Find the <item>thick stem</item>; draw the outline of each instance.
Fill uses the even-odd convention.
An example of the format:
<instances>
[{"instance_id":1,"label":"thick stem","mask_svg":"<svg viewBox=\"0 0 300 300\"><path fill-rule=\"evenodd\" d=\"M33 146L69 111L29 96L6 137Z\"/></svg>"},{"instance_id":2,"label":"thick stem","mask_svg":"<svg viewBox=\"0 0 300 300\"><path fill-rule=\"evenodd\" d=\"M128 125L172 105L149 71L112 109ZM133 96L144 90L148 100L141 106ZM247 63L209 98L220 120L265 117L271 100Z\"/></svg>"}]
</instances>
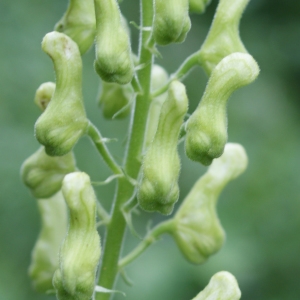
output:
<instances>
[{"instance_id":1,"label":"thick stem","mask_svg":"<svg viewBox=\"0 0 300 300\"><path fill-rule=\"evenodd\" d=\"M134 111L133 122L131 128L128 146L125 156L125 169L127 174L132 178L136 178L140 169L143 144L146 127L148 113L150 102L150 89L151 81L150 83L152 63L152 54L147 47L147 43L150 36L151 32L141 30L139 57L139 63L146 66L138 71L138 77L142 92L137 95ZM141 27L147 27L152 25L153 13L153 5L152 1L146 0L141 0L142 23Z\"/></svg>"},{"instance_id":2,"label":"thick stem","mask_svg":"<svg viewBox=\"0 0 300 300\"><path fill-rule=\"evenodd\" d=\"M142 93L137 95L135 106L132 116L130 126L128 144L126 149L124 166L126 174L136 180L140 169L142 152L148 112L150 101L150 81L152 62L152 53L146 48L147 41L151 32L145 31L141 31L139 56L140 60L140 64L145 64L144 68L138 71L138 78L142 89ZM122 213L122 207L130 198L134 191L134 186L124 177L118 179L117 191L112 209L112 215L111 220L107 228L107 232L106 239L103 251L103 257L99 280L99 285L109 289L113 288L118 272L118 264L126 226L126 222ZM152 1L146 0L141 0L141 27L151 27L153 16L153 5ZM96 300L107 300L112 296L104 293L96 293Z\"/></svg>"},{"instance_id":3,"label":"thick stem","mask_svg":"<svg viewBox=\"0 0 300 300\"><path fill-rule=\"evenodd\" d=\"M132 187L125 178L118 179L117 193L114 200L114 207L111 209L113 210L110 222L107 228L107 232L106 239L104 247L102 263L101 267L101 271L99 279L99 285L106 288L111 289L113 288L118 272L118 261L120 253L122 247L124 232L125 234L126 223L120 208L129 198L132 192ZM100 293L96 293L96 300L108 300L111 296L110 294Z\"/></svg>"}]
</instances>

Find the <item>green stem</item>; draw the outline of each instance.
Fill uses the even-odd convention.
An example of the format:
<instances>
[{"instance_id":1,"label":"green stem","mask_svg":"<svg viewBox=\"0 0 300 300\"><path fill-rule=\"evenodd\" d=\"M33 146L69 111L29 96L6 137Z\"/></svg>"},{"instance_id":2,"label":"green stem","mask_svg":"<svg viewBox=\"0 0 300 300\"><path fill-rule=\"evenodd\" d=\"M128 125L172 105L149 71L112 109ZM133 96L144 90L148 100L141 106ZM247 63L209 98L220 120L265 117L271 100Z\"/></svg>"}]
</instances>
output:
<instances>
[{"instance_id":1,"label":"green stem","mask_svg":"<svg viewBox=\"0 0 300 300\"><path fill-rule=\"evenodd\" d=\"M140 63L146 66L137 73L139 82L142 88L142 94L138 94L137 96L130 126L128 143L126 149L124 166L126 174L132 178L137 179L141 164L141 158L144 140L144 135L146 127L148 111L150 103L150 81L152 62L152 53L146 48L147 41L151 32L141 30L139 57ZM99 285L112 290L118 274L118 263L123 242L126 224L122 211L122 207L131 197L134 191L134 186L124 177L118 179L117 191L112 208L112 213L111 220L107 228L106 240L103 251L103 256L99 280ZM153 5L152 1L146 0L141 0L141 27L151 27L153 16ZM96 293L96 300L107 300L112 296L104 293Z\"/></svg>"},{"instance_id":2,"label":"green stem","mask_svg":"<svg viewBox=\"0 0 300 300\"><path fill-rule=\"evenodd\" d=\"M145 238L135 249L122 259L120 260L119 265L119 269L123 268L134 260L140 255L151 245L158 240L158 239L162 234L173 231L172 230L174 225L173 219L169 220L161 223L154 228L151 232L149 232Z\"/></svg>"},{"instance_id":3,"label":"green stem","mask_svg":"<svg viewBox=\"0 0 300 300\"><path fill-rule=\"evenodd\" d=\"M166 92L170 84L173 80L178 80L183 79L183 78L195 65L199 64L199 50L188 57L181 65L175 73L171 75L169 80L164 86L157 90L152 93L151 97L154 98Z\"/></svg>"},{"instance_id":4,"label":"green stem","mask_svg":"<svg viewBox=\"0 0 300 300\"><path fill-rule=\"evenodd\" d=\"M137 94L141 93L141 87L139 82L138 81L137 77L135 76L134 76L131 82L132 87Z\"/></svg>"},{"instance_id":5,"label":"green stem","mask_svg":"<svg viewBox=\"0 0 300 300\"><path fill-rule=\"evenodd\" d=\"M147 43L150 36L151 32L141 30L139 57L139 63L146 66L137 72L139 82L142 88L142 93L138 94L137 96L133 113L133 123L132 123L128 146L125 156L125 172L131 177L136 179L140 168L142 151L145 131L146 129L147 117L151 98L150 97L150 81L153 57L147 46ZM141 0L142 8L142 26L144 27L152 25L153 11L153 5L152 1L146 0Z\"/></svg>"},{"instance_id":6,"label":"green stem","mask_svg":"<svg viewBox=\"0 0 300 300\"><path fill-rule=\"evenodd\" d=\"M88 126L88 128L87 133L92 140L96 147L106 163L115 175L116 174L123 174L122 170L118 164L117 164L103 141L103 139L100 133L96 127L90 122Z\"/></svg>"},{"instance_id":7,"label":"green stem","mask_svg":"<svg viewBox=\"0 0 300 300\"><path fill-rule=\"evenodd\" d=\"M110 222L107 227L107 231L103 254L101 269L99 280L99 285L112 290L118 273L118 261L120 254L122 246L124 233L125 233L126 223L120 208L123 203L127 201L131 194L132 187L125 178L120 178L118 181L117 192L116 197L115 195L113 210ZM111 296L110 294L100 293L96 293L96 300L108 300Z\"/></svg>"},{"instance_id":8,"label":"green stem","mask_svg":"<svg viewBox=\"0 0 300 300\"><path fill-rule=\"evenodd\" d=\"M136 199L136 194L134 193L131 198L131 199L126 202L122 207L122 212L125 219L128 227L132 235L138 238L139 239L141 239L139 235L135 229L132 222L132 211L138 204L137 197Z\"/></svg>"},{"instance_id":9,"label":"green stem","mask_svg":"<svg viewBox=\"0 0 300 300\"><path fill-rule=\"evenodd\" d=\"M138 202L135 194L134 197L133 197L123 205L122 209L123 213L130 213L138 204Z\"/></svg>"}]
</instances>

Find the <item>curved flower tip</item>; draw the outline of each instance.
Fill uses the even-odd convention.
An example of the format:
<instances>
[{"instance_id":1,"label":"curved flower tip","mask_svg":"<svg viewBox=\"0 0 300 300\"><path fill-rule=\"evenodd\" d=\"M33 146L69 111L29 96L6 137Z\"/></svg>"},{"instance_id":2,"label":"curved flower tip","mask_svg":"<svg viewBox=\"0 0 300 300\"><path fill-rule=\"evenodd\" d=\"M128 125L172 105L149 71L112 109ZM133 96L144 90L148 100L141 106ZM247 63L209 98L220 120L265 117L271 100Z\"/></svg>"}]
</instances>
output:
<instances>
[{"instance_id":1,"label":"curved flower tip","mask_svg":"<svg viewBox=\"0 0 300 300\"><path fill-rule=\"evenodd\" d=\"M225 147L224 152L220 158L214 160L208 171L216 180L224 180L229 181L234 179L243 173L247 167L248 163L248 158L245 150L243 146L239 144L235 143L227 143Z\"/></svg>"},{"instance_id":2,"label":"curved flower tip","mask_svg":"<svg viewBox=\"0 0 300 300\"><path fill-rule=\"evenodd\" d=\"M202 291L194 298L191 300L239 300L241 296L241 292L239 288L238 284L235 278L231 273L224 271L217 273L213 276L208 284L203 291Z\"/></svg>"}]
</instances>

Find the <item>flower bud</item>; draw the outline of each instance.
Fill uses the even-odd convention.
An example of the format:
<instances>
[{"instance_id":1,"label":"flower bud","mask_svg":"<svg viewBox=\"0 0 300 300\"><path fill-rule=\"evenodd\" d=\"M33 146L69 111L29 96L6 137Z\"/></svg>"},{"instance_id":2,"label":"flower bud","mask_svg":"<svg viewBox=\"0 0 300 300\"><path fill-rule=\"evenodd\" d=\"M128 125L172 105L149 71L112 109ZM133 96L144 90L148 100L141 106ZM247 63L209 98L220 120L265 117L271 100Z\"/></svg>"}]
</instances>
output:
<instances>
[{"instance_id":1,"label":"flower bud","mask_svg":"<svg viewBox=\"0 0 300 300\"><path fill-rule=\"evenodd\" d=\"M57 298L60 300L90 300L93 294L96 277L96 270L99 262L101 249L100 248L100 240L96 226L96 198L88 175L82 172L75 172L65 176L62 187L62 191L69 210L69 226L67 234L60 251L60 266L55 273L53 280L53 284L57 292Z\"/></svg>"},{"instance_id":2,"label":"flower bud","mask_svg":"<svg viewBox=\"0 0 300 300\"><path fill-rule=\"evenodd\" d=\"M174 218L174 225L172 234L178 246L185 257L192 263L199 264L207 260L209 256L213 254L219 250L223 244L225 237L224 231L219 221L216 210L216 203L219 196L224 187L232 180L239 176L246 169L247 163L247 156L244 149L240 144L226 144L224 153L221 157L213 161L206 174L198 180L184 200L181 206L178 210Z\"/></svg>"},{"instance_id":3,"label":"flower bud","mask_svg":"<svg viewBox=\"0 0 300 300\"><path fill-rule=\"evenodd\" d=\"M197 14L201 14L205 12L207 6L210 4L211 0L189 0L189 8L190 12L197 13Z\"/></svg>"},{"instance_id":4,"label":"flower bud","mask_svg":"<svg viewBox=\"0 0 300 300\"><path fill-rule=\"evenodd\" d=\"M131 107L129 103L133 96L133 91L130 84L122 85L115 83L109 83L102 80L102 86L101 93L99 99L99 104L102 110L103 116L108 119L112 119L116 114L115 118L120 119L125 118L130 112Z\"/></svg>"},{"instance_id":5,"label":"flower bud","mask_svg":"<svg viewBox=\"0 0 300 300\"><path fill-rule=\"evenodd\" d=\"M232 93L239 88L249 84L255 80L259 73L259 67L251 55L243 53L233 53L224 58L215 68L212 73L201 101L197 108L187 122L186 129L186 139L185 146L187 156L192 160L200 162L204 165L209 165L213 159L222 155L224 147L227 141L227 120L226 107L227 101Z\"/></svg>"},{"instance_id":6,"label":"flower bud","mask_svg":"<svg viewBox=\"0 0 300 300\"><path fill-rule=\"evenodd\" d=\"M179 195L178 180L180 169L180 162L177 150L178 137L183 120L188 108L188 100L186 94L184 85L178 81L173 81L169 87L168 98L164 103L161 110L158 127L155 136L144 157L142 167L142 178L138 190L137 198L141 207L147 211L158 211L163 214L170 214Z\"/></svg>"},{"instance_id":7,"label":"flower bud","mask_svg":"<svg viewBox=\"0 0 300 300\"><path fill-rule=\"evenodd\" d=\"M36 92L34 101L37 106L43 111L45 110L49 103L54 93L55 89L55 83L51 82L46 82L42 84L41 84L37 90Z\"/></svg>"},{"instance_id":8,"label":"flower bud","mask_svg":"<svg viewBox=\"0 0 300 300\"><path fill-rule=\"evenodd\" d=\"M239 36L239 25L242 14L249 0L220 0L216 11L214 19L209 32L199 52L199 62L209 76L215 67L224 57L225 57L232 53L237 52L247 53L247 52Z\"/></svg>"},{"instance_id":9,"label":"flower bud","mask_svg":"<svg viewBox=\"0 0 300 300\"><path fill-rule=\"evenodd\" d=\"M29 267L29 275L36 291L44 293L53 289L52 280L54 273L59 265L59 249L67 230L67 210L65 202L61 192L48 199L38 200L38 204L41 220L41 230L31 255L31 263Z\"/></svg>"},{"instance_id":10,"label":"flower bud","mask_svg":"<svg viewBox=\"0 0 300 300\"><path fill-rule=\"evenodd\" d=\"M35 153L25 160L21 168L21 176L24 183L31 191L34 197L38 199L43 198L49 198L61 189L62 181L65 175L69 173L74 172L76 168L76 164L74 156L72 152L60 157L53 157L46 155L44 147L40 147Z\"/></svg>"},{"instance_id":11,"label":"flower bud","mask_svg":"<svg viewBox=\"0 0 300 300\"><path fill-rule=\"evenodd\" d=\"M189 0L177 0L175 4L173 0L155 0L155 11L153 27L153 35L155 40L157 44L162 45L166 45L172 43L180 43L184 41L187 34L191 27L191 22L188 14Z\"/></svg>"},{"instance_id":12,"label":"flower bud","mask_svg":"<svg viewBox=\"0 0 300 300\"><path fill-rule=\"evenodd\" d=\"M156 130L158 125L161 108L163 104L167 97L167 92L151 100L148 116L147 125L147 129L145 139L145 148L147 149L151 143L155 135ZM162 87L167 83L168 79L168 75L166 71L162 67L158 65L153 65L151 73L151 90L154 91Z\"/></svg>"},{"instance_id":13,"label":"flower bud","mask_svg":"<svg viewBox=\"0 0 300 300\"><path fill-rule=\"evenodd\" d=\"M130 82L134 73L134 67L131 55L131 51L129 37L127 30L124 26L124 23L116 0L95 0L96 20L97 24L96 43L96 58L94 66L96 71L103 80L109 82L115 82L121 84L125 84Z\"/></svg>"},{"instance_id":14,"label":"flower bud","mask_svg":"<svg viewBox=\"0 0 300 300\"><path fill-rule=\"evenodd\" d=\"M86 116L82 98L82 64L80 54L76 43L63 33L51 32L44 37L42 44L42 49L50 56L53 61L56 74L56 88L53 96L44 113L40 116L35 125L35 133L36 137L41 144L45 146L46 154L53 156L60 156L64 155L70 151L81 136L85 133L88 123Z\"/></svg>"},{"instance_id":15,"label":"flower bud","mask_svg":"<svg viewBox=\"0 0 300 300\"><path fill-rule=\"evenodd\" d=\"M231 273L224 271L215 274L211 279L209 283L204 290L199 293L193 300L239 300L241 296L241 292L239 288L238 284L235 278Z\"/></svg>"},{"instance_id":16,"label":"flower bud","mask_svg":"<svg viewBox=\"0 0 300 300\"><path fill-rule=\"evenodd\" d=\"M69 36L72 40L76 42L79 48L81 54L84 54L92 45L94 41L95 35L96 25L94 4L94 0L69 0L69 6L66 12L59 22L55 26L54 30L61 32Z\"/></svg>"}]
</instances>

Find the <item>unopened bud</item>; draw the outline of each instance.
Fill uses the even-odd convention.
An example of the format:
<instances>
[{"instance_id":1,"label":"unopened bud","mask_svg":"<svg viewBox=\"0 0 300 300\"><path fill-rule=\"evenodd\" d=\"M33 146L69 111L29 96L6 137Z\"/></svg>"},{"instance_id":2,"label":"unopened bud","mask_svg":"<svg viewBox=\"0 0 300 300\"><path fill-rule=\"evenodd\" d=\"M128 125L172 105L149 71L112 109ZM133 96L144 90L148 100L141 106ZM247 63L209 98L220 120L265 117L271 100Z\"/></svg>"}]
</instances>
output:
<instances>
[{"instance_id":1,"label":"unopened bud","mask_svg":"<svg viewBox=\"0 0 300 300\"><path fill-rule=\"evenodd\" d=\"M231 273L224 271L215 274L211 279L209 283L204 290L199 293L193 300L239 300L241 296L241 292L235 277Z\"/></svg>"},{"instance_id":2,"label":"unopened bud","mask_svg":"<svg viewBox=\"0 0 300 300\"><path fill-rule=\"evenodd\" d=\"M251 55L244 53L233 53L224 58L215 68L212 73L201 101L197 108L187 122L186 129L186 139L185 146L187 156L192 160L200 162L204 165L210 165L213 159L222 155L227 139L227 120L226 105L229 98L234 91L241 87L249 84L255 80L259 73L259 67Z\"/></svg>"},{"instance_id":3,"label":"unopened bud","mask_svg":"<svg viewBox=\"0 0 300 300\"><path fill-rule=\"evenodd\" d=\"M65 175L69 173L74 172L76 168L76 164L74 156L72 152L60 157L53 157L46 155L44 147L39 147L41 148L23 162L21 169L21 176L24 183L31 191L34 197L38 199L43 198L49 198L61 189L62 181Z\"/></svg>"},{"instance_id":4,"label":"unopened bud","mask_svg":"<svg viewBox=\"0 0 300 300\"><path fill-rule=\"evenodd\" d=\"M180 43L184 41L187 34L191 27L191 22L188 14L189 2L188 0L179 0L175 2L172 0L155 0L155 11L153 27L153 35L155 40L157 44L162 45L166 45L172 43Z\"/></svg>"},{"instance_id":5,"label":"unopened bud","mask_svg":"<svg viewBox=\"0 0 300 300\"><path fill-rule=\"evenodd\" d=\"M67 35L57 32L50 32L44 38L42 44L42 49L50 56L53 61L56 74L56 88L53 96L44 113L40 116L35 125L35 133L36 137L41 144L45 146L47 154L54 156L60 156L70 152L78 140L85 132L88 124L83 103L82 94L82 63L79 51L76 43L70 39Z\"/></svg>"},{"instance_id":6,"label":"unopened bud","mask_svg":"<svg viewBox=\"0 0 300 300\"><path fill-rule=\"evenodd\" d=\"M37 200L41 219L41 230L31 255L31 263L29 269L29 273L34 289L39 292L44 293L53 289L52 280L54 273L59 265L59 249L67 230L67 210L65 202L61 192L48 199Z\"/></svg>"},{"instance_id":7,"label":"unopened bud","mask_svg":"<svg viewBox=\"0 0 300 300\"><path fill-rule=\"evenodd\" d=\"M133 91L130 84L122 85L115 83L110 83L102 81L101 93L99 99L99 104L102 110L103 116L108 119L111 119L115 116L116 119L121 119L126 117L130 112L131 107L130 102L133 96Z\"/></svg>"},{"instance_id":8,"label":"unopened bud","mask_svg":"<svg viewBox=\"0 0 300 300\"><path fill-rule=\"evenodd\" d=\"M104 81L111 82L115 82L121 84L129 83L132 79L134 73L134 69L131 52L129 37L127 30L124 26L124 21L122 21L122 17L116 0L95 0L96 20L97 24L96 43L96 52L95 69L99 75Z\"/></svg>"},{"instance_id":9,"label":"unopened bud","mask_svg":"<svg viewBox=\"0 0 300 300\"><path fill-rule=\"evenodd\" d=\"M82 55L92 46L95 36L96 25L94 4L93 0L69 0L69 6L66 12L59 22L55 26L55 30L64 33L69 36L72 40L76 42Z\"/></svg>"},{"instance_id":10,"label":"unopened bud","mask_svg":"<svg viewBox=\"0 0 300 300\"><path fill-rule=\"evenodd\" d=\"M178 210L174 218L174 226L172 234L178 246L185 257L192 263L199 264L207 260L210 256L218 251L222 246L225 238L225 234L217 215L216 208L216 203L221 192L226 185L232 180L239 176L246 169L247 163L247 156L244 149L240 144L226 144L224 153L221 157L213 161L206 174L198 180L184 200L181 206Z\"/></svg>"},{"instance_id":11,"label":"unopened bud","mask_svg":"<svg viewBox=\"0 0 300 300\"><path fill-rule=\"evenodd\" d=\"M168 98L164 103L161 110L158 127L154 138L145 155L142 166L142 178L139 187L137 197L141 208L147 211L157 211L166 215L171 213L179 195L178 180L180 169L180 162L177 150L177 146L179 133L183 120L188 108L188 100L186 94L184 85L178 81L173 81L169 87Z\"/></svg>"},{"instance_id":12,"label":"unopened bud","mask_svg":"<svg viewBox=\"0 0 300 300\"><path fill-rule=\"evenodd\" d=\"M45 110L49 103L54 93L55 89L55 83L51 82L46 82L42 84L41 84L37 90L36 92L34 101L37 106L43 111Z\"/></svg>"},{"instance_id":13,"label":"unopened bud","mask_svg":"<svg viewBox=\"0 0 300 300\"><path fill-rule=\"evenodd\" d=\"M220 0L216 12L211 28L199 52L199 62L209 76L215 67L224 57L225 57L232 53L237 52L248 53L244 46L239 35L239 25L242 14L249 0Z\"/></svg>"},{"instance_id":14,"label":"unopened bud","mask_svg":"<svg viewBox=\"0 0 300 300\"><path fill-rule=\"evenodd\" d=\"M60 251L60 267L55 273L53 280L53 284L57 292L57 296L59 300L71 300L75 299L82 300L90 300L94 291L96 276L96 270L99 262L101 249L100 248L100 240L96 225L96 198L88 175L80 172L75 172L65 176L63 182L62 191L69 210L69 226L67 234Z\"/></svg>"}]
</instances>

